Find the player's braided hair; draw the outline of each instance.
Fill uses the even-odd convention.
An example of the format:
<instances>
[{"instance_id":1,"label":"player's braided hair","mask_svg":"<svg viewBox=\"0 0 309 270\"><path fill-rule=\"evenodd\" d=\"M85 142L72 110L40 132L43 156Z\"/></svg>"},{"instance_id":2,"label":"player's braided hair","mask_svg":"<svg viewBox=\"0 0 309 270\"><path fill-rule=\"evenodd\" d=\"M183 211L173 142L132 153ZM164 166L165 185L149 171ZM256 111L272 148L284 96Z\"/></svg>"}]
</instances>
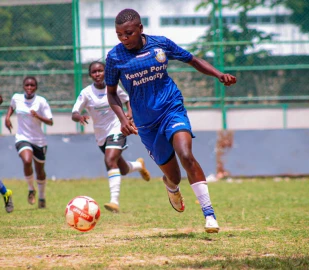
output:
<instances>
[{"instance_id":1,"label":"player's braided hair","mask_svg":"<svg viewBox=\"0 0 309 270\"><path fill-rule=\"evenodd\" d=\"M140 22L141 20L139 13L132 9L125 9L121 11L120 11L118 15L116 16L115 23L119 25L123 24L127 22L132 21L136 19Z\"/></svg>"}]
</instances>

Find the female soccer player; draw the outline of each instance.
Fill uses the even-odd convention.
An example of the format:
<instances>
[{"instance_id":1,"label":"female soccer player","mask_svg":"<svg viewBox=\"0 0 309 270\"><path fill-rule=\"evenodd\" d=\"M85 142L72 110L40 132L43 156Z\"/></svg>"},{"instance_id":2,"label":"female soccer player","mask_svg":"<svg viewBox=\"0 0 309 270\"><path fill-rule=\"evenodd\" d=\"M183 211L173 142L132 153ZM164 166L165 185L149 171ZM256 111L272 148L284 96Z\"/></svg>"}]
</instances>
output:
<instances>
[{"instance_id":1,"label":"female soccer player","mask_svg":"<svg viewBox=\"0 0 309 270\"><path fill-rule=\"evenodd\" d=\"M189 182L201 206L206 221L205 231L209 233L219 233L219 228L209 194L205 174L192 153L192 141L193 135L187 113L183 104L183 97L177 86L169 76L167 72L168 60L177 60L185 62L192 66L201 73L215 77L226 86L236 83L236 78L229 74L223 74L207 62L194 56L167 38L162 36L143 35L143 26L139 15L135 10L125 9L118 14L115 21L116 34L121 43L114 47L108 54L106 61L106 80L109 103L121 122L121 130L124 135L137 134L137 129L142 141L151 156L164 174L163 179L171 205L176 211L183 212L186 208L179 187L181 176L179 165L175 155L175 151L184 169L186 170ZM130 96L130 101L133 113L134 122L125 116L117 91L119 79Z\"/></svg>"},{"instance_id":2,"label":"female soccer player","mask_svg":"<svg viewBox=\"0 0 309 270\"><path fill-rule=\"evenodd\" d=\"M41 125L42 122L51 126L53 125L52 113L49 105L45 98L36 94L38 86L36 78L28 75L23 81L24 94L14 94L11 100L11 103L6 115L5 122L6 127L11 131L13 127L10 120L11 115L16 111L18 127L15 138L15 145L18 153L23 163L24 174L28 184L28 203L33 205L35 202L36 191L34 187L34 178L32 161L34 161L36 176L39 193L38 208L45 208L46 206L45 190L46 184L46 175L44 167L46 158L47 144L46 138L42 130Z\"/></svg>"},{"instance_id":3,"label":"female soccer player","mask_svg":"<svg viewBox=\"0 0 309 270\"><path fill-rule=\"evenodd\" d=\"M128 147L126 143L126 137L121 133L119 120L108 104L106 84L104 80L105 76L105 66L102 62L94 61L89 66L89 75L92 79L93 83L82 90L72 110L72 121L79 122L83 125L88 124L89 115L80 115L84 109L88 112L92 119L96 141L100 149L105 155L105 163L107 170L111 197L109 203L104 204L104 207L108 210L115 213L119 213L119 199L121 179L121 175L125 175L134 171L139 171L144 180L149 181L150 179L150 174L145 167L144 161L142 158L138 158L135 162L126 161L122 156L122 151ZM132 120L132 111L129 102L129 96L119 86L116 90L121 102L125 104L127 108L127 117Z\"/></svg>"}]
</instances>

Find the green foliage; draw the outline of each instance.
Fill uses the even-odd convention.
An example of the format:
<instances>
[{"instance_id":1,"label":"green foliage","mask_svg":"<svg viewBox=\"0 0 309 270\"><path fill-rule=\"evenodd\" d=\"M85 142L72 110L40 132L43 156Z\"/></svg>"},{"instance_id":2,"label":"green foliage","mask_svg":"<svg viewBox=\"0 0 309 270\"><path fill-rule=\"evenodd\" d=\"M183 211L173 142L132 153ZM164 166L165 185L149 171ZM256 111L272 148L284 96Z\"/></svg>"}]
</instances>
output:
<instances>
[{"instance_id":1,"label":"green foliage","mask_svg":"<svg viewBox=\"0 0 309 270\"><path fill-rule=\"evenodd\" d=\"M51 46L72 45L72 25L71 4L57 4L55 5L32 5L0 7L0 32L1 36L0 43L0 47L20 47L43 46ZM15 61L17 59L21 61L28 61L61 60L72 60L72 53L62 52L57 52L56 54L52 51L46 50L48 51L35 51L35 53L23 52L18 51L14 54L0 56L0 60Z\"/></svg>"},{"instance_id":2,"label":"green foliage","mask_svg":"<svg viewBox=\"0 0 309 270\"><path fill-rule=\"evenodd\" d=\"M303 0L285 0L285 6L292 10L293 12L290 19L292 23L293 23L300 26L301 31L305 33L309 33L309 20L308 16L309 12L309 1Z\"/></svg>"},{"instance_id":3,"label":"green foliage","mask_svg":"<svg viewBox=\"0 0 309 270\"><path fill-rule=\"evenodd\" d=\"M211 11L209 15L212 21L212 25L205 35L201 37L188 48L194 54L200 57L204 57L208 53L212 51L216 59L216 62L220 63L219 55L220 47L224 56L224 62L227 66L244 65L252 65L260 58L268 57L271 54L266 50L256 48L256 44L262 41L268 40L270 41L274 38L274 33L270 33L268 34L262 31L248 27L248 12L260 6L271 8L280 5L284 5L293 12L291 16L291 22L299 25L303 32L309 32L309 20L307 15L309 11L309 1L297 0L232 0L228 1L223 1L221 6L218 5L218 1L210 1L202 2L196 6L195 10L211 7ZM218 13L219 8L229 8L227 9L238 11L239 21L238 27L233 29L228 25L222 25L221 31ZM229 46L218 45L216 44L212 47L205 45L205 43L218 42L224 42L227 41L231 42L244 41L249 41L246 43ZM237 62L237 59L243 59L241 63Z\"/></svg>"}]
</instances>

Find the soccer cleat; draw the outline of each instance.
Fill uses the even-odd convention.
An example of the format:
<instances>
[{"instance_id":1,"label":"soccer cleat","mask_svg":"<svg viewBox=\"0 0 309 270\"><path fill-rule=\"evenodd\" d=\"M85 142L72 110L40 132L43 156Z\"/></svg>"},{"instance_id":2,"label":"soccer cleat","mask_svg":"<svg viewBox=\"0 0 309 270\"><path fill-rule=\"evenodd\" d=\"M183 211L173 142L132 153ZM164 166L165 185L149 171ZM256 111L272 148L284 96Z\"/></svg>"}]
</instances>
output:
<instances>
[{"instance_id":1,"label":"soccer cleat","mask_svg":"<svg viewBox=\"0 0 309 270\"><path fill-rule=\"evenodd\" d=\"M119 213L119 206L117 204L110 202L112 203L108 203L104 204L105 209L111 212L115 213Z\"/></svg>"},{"instance_id":2,"label":"soccer cleat","mask_svg":"<svg viewBox=\"0 0 309 270\"><path fill-rule=\"evenodd\" d=\"M208 233L218 233L219 231L219 226L216 219L215 219L213 215L208 215L210 216L206 216L205 232L206 231Z\"/></svg>"},{"instance_id":3,"label":"soccer cleat","mask_svg":"<svg viewBox=\"0 0 309 270\"><path fill-rule=\"evenodd\" d=\"M136 161L141 163L142 167L143 168L139 171L141 176L145 181L149 181L151 177L149 171L146 169L144 159L142 158L138 158Z\"/></svg>"},{"instance_id":4,"label":"soccer cleat","mask_svg":"<svg viewBox=\"0 0 309 270\"><path fill-rule=\"evenodd\" d=\"M167 188L167 190L169 201L172 206L175 210L179 212L183 212L185 209L184 199L183 198L181 194L179 189L175 192L170 192Z\"/></svg>"},{"instance_id":5,"label":"soccer cleat","mask_svg":"<svg viewBox=\"0 0 309 270\"><path fill-rule=\"evenodd\" d=\"M9 213L13 212L14 208L13 202L12 199L12 191L8 189L7 188L7 192L3 195L5 206L6 212Z\"/></svg>"},{"instance_id":6,"label":"soccer cleat","mask_svg":"<svg viewBox=\"0 0 309 270\"><path fill-rule=\"evenodd\" d=\"M38 202L38 208L43 209L41 208L46 208L46 200L44 199L39 199Z\"/></svg>"},{"instance_id":7,"label":"soccer cleat","mask_svg":"<svg viewBox=\"0 0 309 270\"><path fill-rule=\"evenodd\" d=\"M34 190L29 190L28 197L28 203L32 205L35 204L35 199L36 191Z\"/></svg>"}]
</instances>

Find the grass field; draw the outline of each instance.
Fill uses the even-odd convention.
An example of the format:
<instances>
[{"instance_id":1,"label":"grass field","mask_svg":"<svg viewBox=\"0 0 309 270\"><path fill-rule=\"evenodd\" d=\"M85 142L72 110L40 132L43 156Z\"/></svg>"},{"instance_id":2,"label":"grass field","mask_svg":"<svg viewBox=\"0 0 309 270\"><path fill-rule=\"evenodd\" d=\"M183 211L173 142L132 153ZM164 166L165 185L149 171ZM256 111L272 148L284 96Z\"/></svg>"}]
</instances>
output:
<instances>
[{"instance_id":1,"label":"grass field","mask_svg":"<svg viewBox=\"0 0 309 270\"><path fill-rule=\"evenodd\" d=\"M121 190L121 213L113 214L103 209L103 204L109 200L108 183L106 179L71 181L48 181L47 192L47 209L37 209L37 205L33 206L27 204L27 186L25 181L11 180L3 180L7 187L13 189L15 209L10 215L6 213L2 204L0 211L1 218L0 229L0 269L154 269L309 269L309 178L276 180L270 179L243 179L230 183L223 181L209 184L212 200L221 229L220 234L208 235L203 230L204 221L199 205L195 203L195 196L186 179L180 183L186 206L185 212L180 214L170 206L162 181L154 178L149 182L129 178L123 180ZM91 232L81 233L67 226L64 217L65 207L69 200L78 195L87 195L93 197L101 207L101 219Z\"/></svg>"}]
</instances>

